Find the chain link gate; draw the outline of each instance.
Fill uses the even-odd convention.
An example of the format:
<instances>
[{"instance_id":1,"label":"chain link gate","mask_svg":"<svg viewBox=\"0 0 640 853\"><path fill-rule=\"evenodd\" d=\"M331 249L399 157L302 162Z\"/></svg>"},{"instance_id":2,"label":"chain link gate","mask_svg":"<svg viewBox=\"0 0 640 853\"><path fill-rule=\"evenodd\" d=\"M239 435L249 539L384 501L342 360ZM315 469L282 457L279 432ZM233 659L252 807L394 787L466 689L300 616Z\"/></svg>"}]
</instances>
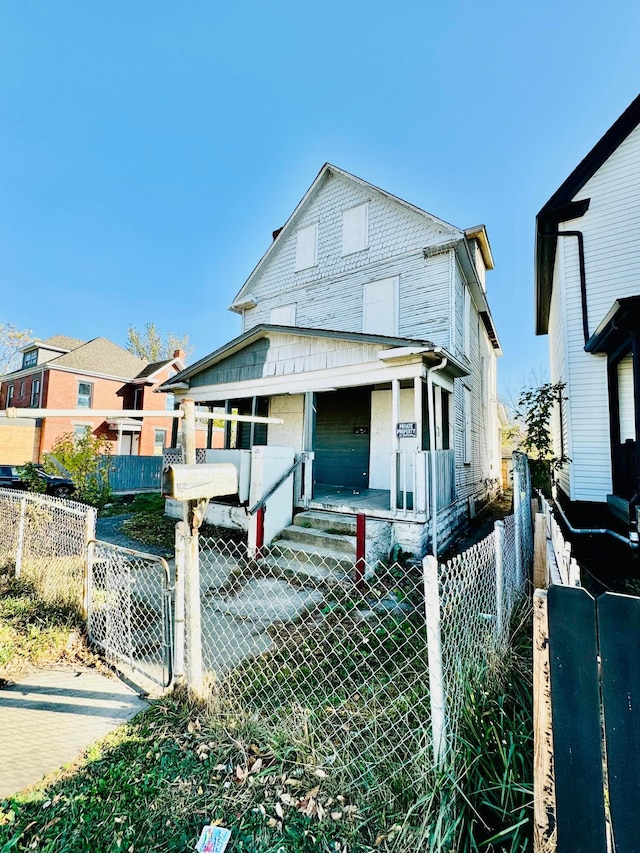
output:
<instances>
[{"instance_id":1,"label":"chain link gate","mask_svg":"<svg viewBox=\"0 0 640 853\"><path fill-rule=\"evenodd\" d=\"M164 558L93 539L88 546L87 599L87 626L90 641L102 650L108 662L120 668L124 665L140 673L160 687L168 687L173 677L173 590L168 563Z\"/></svg>"}]
</instances>

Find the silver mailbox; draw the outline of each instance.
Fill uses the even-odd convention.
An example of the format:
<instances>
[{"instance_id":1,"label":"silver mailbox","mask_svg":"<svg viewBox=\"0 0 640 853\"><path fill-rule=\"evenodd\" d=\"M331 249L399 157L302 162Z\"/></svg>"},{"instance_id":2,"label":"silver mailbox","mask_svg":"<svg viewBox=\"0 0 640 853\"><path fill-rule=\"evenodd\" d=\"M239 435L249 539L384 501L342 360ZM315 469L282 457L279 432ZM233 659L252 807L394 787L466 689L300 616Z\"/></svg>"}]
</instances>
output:
<instances>
[{"instance_id":1,"label":"silver mailbox","mask_svg":"<svg viewBox=\"0 0 640 853\"><path fill-rule=\"evenodd\" d=\"M238 472L236 466L231 463L217 463L215 464L196 464L192 465L180 464L166 466L163 471L162 482L162 492L164 497L179 500L194 500L219 496L234 495L238 493Z\"/></svg>"}]
</instances>

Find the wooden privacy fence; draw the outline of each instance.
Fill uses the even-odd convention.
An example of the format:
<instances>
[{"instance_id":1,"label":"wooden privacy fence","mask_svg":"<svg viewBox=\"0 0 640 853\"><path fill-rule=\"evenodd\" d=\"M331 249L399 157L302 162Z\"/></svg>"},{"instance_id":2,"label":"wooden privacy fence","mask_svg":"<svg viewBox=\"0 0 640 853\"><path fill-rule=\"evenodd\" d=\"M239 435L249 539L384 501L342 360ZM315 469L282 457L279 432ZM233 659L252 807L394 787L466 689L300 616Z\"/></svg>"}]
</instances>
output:
<instances>
[{"instance_id":1,"label":"wooden privacy fence","mask_svg":"<svg viewBox=\"0 0 640 853\"><path fill-rule=\"evenodd\" d=\"M163 462L162 456L137 456L122 455L103 457L105 463L109 468L109 484L112 492L125 492L160 491Z\"/></svg>"},{"instance_id":2,"label":"wooden privacy fence","mask_svg":"<svg viewBox=\"0 0 640 853\"><path fill-rule=\"evenodd\" d=\"M596 600L583 588L553 585L547 590L537 590L534 597L535 850L551 853L636 853L640 848L640 635L640 598L607 592Z\"/></svg>"}]
</instances>

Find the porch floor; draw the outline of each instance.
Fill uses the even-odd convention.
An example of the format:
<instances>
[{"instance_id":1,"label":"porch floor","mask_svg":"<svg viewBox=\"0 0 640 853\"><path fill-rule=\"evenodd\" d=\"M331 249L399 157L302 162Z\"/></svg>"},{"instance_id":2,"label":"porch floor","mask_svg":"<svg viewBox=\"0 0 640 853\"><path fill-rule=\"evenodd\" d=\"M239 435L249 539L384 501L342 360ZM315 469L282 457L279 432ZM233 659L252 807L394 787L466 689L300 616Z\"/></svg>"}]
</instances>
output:
<instances>
[{"instance_id":1,"label":"porch floor","mask_svg":"<svg viewBox=\"0 0 640 853\"><path fill-rule=\"evenodd\" d=\"M359 513L364 511L390 513L390 491L378 489L355 489L350 487L321 484L315 484L313 497L309 503L309 508L334 511Z\"/></svg>"}]
</instances>

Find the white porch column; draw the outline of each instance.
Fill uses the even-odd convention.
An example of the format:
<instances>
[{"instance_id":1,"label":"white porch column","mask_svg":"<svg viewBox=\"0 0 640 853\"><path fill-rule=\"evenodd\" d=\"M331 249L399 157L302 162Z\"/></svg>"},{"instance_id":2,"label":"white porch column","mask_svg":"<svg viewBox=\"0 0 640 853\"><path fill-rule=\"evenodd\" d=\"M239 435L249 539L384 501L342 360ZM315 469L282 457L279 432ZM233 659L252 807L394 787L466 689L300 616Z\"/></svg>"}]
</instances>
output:
<instances>
[{"instance_id":1,"label":"white porch column","mask_svg":"<svg viewBox=\"0 0 640 853\"><path fill-rule=\"evenodd\" d=\"M122 423L118 421L117 444L117 455L121 455L122 451L122 434L123 430Z\"/></svg>"},{"instance_id":2,"label":"white porch column","mask_svg":"<svg viewBox=\"0 0 640 853\"><path fill-rule=\"evenodd\" d=\"M423 385L423 381L421 377L414 377L414 419L416 423L416 450L418 451L422 450L423 414L423 397L422 393Z\"/></svg>"},{"instance_id":3,"label":"white porch column","mask_svg":"<svg viewBox=\"0 0 640 853\"><path fill-rule=\"evenodd\" d=\"M398 379L393 379L391 384L392 388L391 424L392 431L391 442L392 451L391 458L390 495L390 504L391 510L397 510L398 478L398 455L399 441L397 435L397 425L399 421L400 409L400 383Z\"/></svg>"}]
</instances>

